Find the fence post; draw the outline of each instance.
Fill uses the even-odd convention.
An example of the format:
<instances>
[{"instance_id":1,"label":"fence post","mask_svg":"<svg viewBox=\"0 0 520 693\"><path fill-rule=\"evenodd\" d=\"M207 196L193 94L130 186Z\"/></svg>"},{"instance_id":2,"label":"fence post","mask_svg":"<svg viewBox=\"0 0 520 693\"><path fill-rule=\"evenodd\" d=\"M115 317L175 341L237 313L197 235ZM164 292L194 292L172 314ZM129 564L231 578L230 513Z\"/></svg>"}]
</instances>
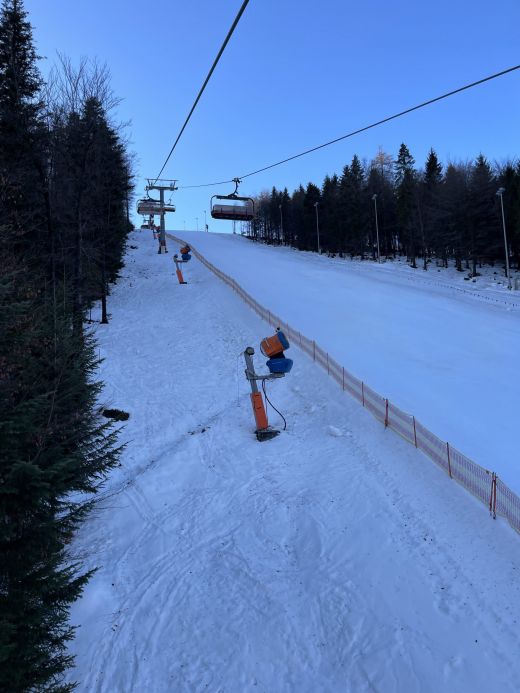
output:
<instances>
[{"instance_id":1,"label":"fence post","mask_svg":"<svg viewBox=\"0 0 520 693\"><path fill-rule=\"evenodd\" d=\"M364 389L364 385L363 380L361 384L362 398L362 405L365 406Z\"/></svg>"},{"instance_id":2,"label":"fence post","mask_svg":"<svg viewBox=\"0 0 520 693\"><path fill-rule=\"evenodd\" d=\"M330 374L329 367L329 356L327 352L327 373Z\"/></svg>"},{"instance_id":3,"label":"fence post","mask_svg":"<svg viewBox=\"0 0 520 693\"><path fill-rule=\"evenodd\" d=\"M449 443L447 441L446 446L447 452L448 470L450 478L452 478L451 466L450 453Z\"/></svg>"},{"instance_id":4,"label":"fence post","mask_svg":"<svg viewBox=\"0 0 520 693\"><path fill-rule=\"evenodd\" d=\"M268 312L268 322L270 326L271 324L271 314L269 310Z\"/></svg>"},{"instance_id":5,"label":"fence post","mask_svg":"<svg viewBox=\"0 0 520 693\"><path fill-rule=\"evenodd\" d=\"M344 392L345 388L345 371L343 366L342 368L342 389Z\"/></svg>"},{"instance_id":6,"label":"fence post","mask_svg":"<svg viewBox=\"0 0 520 693\"><path fill-rule=\"evenodd\" d=\"M315 350L316 344L315 346L315 342L313 339L313 361L315 361Z\"/></svg>"},{"instance_id":7,"label":"fence post","mask_svg":"<svg viewBox=\"0 0 520 693\"><path fill-rule=\"evenodd\" d=\"M301 348L302 345L302 336L300 331L299 333L299 342Z\"/></svg>"},{"instance_id":8,"label":"fence post","mask_svg":"<svg viewBox=\"0 0 520 693\"><path fill-rule=\"evenodd\" d=\"M493 519L496 519L496 473L493 472L492 475L491 487L491 491L489 505L489 510L493 517Z\"/></svg>"},{"instance_id":9,"label":"fence post","mask_svg":"<svg viewBox=\"0 0 520 693\"><path fill-rule=\"evenodd\" d=\"M388 399L386 399L385 402L386 402L385 411L385 421L384 423L386 429L388 426L388 414L389 406Z\"/></svg>"},{"instance_id":10,"label":"fence post","mask_svg":"<svg viewBox=\"0 0 520 693\"><path fill-rule=\"evenodd\" d=\"M413 418L413 424L414 440L414 444L416 448L418 447L417 442L416 427L416 423L414 415Z\"/></svg>"}]
</instances>

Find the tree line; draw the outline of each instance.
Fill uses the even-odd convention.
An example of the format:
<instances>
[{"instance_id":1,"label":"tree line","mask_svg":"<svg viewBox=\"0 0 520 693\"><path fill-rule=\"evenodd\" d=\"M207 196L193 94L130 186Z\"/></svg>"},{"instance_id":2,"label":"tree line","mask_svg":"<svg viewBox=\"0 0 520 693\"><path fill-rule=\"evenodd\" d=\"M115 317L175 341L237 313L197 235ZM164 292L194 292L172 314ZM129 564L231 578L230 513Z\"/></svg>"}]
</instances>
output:
<instances>
[{"instance_id":1,"label":"tree line","mask_svg":"<svg viewBox=\"0 0 520 693\"><path fill-rule=\"evenodd\" d=\"M518 268L520 259L520 161L510 161L493 167L482 153L473 161L443 165L432 148L423 167L418 169L408 148L403 142L396 158L380 150L374 160L362 162L356 154L339 175L326 176L321 187L311 182L305 187L301 186L290 195L286 189L263 193L256 200L256 218L249 226L247 233L250 237L272 243L285 244L304 250L318 250L318 237L321 251L354 257L376 259L378 247L381 256L392 257L405 254L412 267L417 267L418 259L425 270L433 257L446 267L451 259L460 271L467 268L474 277L481 263L506 262L501 205L503 201L508 241L507 246L508 257ZM502 198L496 193L503 188Z\"/></svg>"},{"instance_id":2,"label":"tree line","mask_svg":"<svg viewBox=\"0 0 520 693\"><path fill-rule=\"evenodd\" d=\"M39 71L31 27L22 0L3 0L0 11L0 690L16 692L34 690L70 691L74 686L63 681L63 673L73 662L65 647L74 634L67 617L71 603L77 599L90 575L68 552L69 541L90 508L92 495L118 459L117 436L111 424L100 413L98 399L100 384L95 380L97 365L93 339L85 325L88 312L94 301L102 302L101 322L108 322L107 299L109 288L121 269L125 240L129 231L128 202L133 188L131 163L121 129L112 122L110 112L117 102L111 91L107 69L85 60L76 69L64 57L45 84Z\"/></svg>"}]
</instances>

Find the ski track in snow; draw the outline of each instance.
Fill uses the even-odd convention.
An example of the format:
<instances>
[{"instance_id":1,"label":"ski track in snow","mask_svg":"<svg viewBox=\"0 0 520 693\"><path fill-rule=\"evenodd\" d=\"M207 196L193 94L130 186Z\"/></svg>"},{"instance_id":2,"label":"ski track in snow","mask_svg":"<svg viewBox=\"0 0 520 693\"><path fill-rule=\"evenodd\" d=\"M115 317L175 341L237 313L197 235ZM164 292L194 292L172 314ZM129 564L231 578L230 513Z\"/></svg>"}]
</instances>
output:
<instances>
[{"instance_id":1,"label":"ski track in snow","mask_svg":"<svg viewBox=\"0 0 520 693\"><path fill-rule=\"evenodd\" d=\"M502 522L489 519L485 509L418 452L382 427L345 395L295 346L289 352L295 363L289 376L269 386L269 394L288 420L288 429L275 440L259 444L254 437L247 383L237 357L247 344L255 346L272 330L194 258L185 268L188 286L177 285L171 254L159 257L149 234L134 232L124 274L110 298L111 325L98 327L106 401L132 414L122 436L128 442L120 467L110 476L97 506L74 542L73 553L99 569L72 610L72 623L80 625L71 648L77 663L71 676L85 692L253 691L422 693L519 690L519 538Z\"/></svg>"}]
</instances>

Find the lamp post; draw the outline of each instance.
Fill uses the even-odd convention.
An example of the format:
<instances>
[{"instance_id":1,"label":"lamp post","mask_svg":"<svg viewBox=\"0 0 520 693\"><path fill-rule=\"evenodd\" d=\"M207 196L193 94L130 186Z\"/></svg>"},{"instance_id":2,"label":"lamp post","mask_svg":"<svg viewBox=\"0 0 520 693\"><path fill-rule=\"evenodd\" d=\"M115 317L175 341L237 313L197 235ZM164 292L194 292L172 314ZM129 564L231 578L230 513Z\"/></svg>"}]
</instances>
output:
<instances>
[{"instance_id":1,"label":"lamp post","mask_svg":"<svg viewBox=\"0 0 520 693\"><path fill-rule=\"evenodd\" d=\"M280 218L280 233L281 239L283 242L283 221L282 204L279 204Z\"/></svg>"},{"instance_id":2,"label":"lamp post","mask_svg":"<svg viewBox=\"0 0 520 693\"><path fill-rule=\"evenodd\" d=\"M184 219L183 223L184 227L184 232L186 229L186 223Z\"/></svg>"},{"instance_id":3,"label":"lamp post","mask_svg":"<svg viewBox=\"0 0 520 693\"><path fill-rule=\"evenodd\" d=\"M198 217L196 217L196 227L197 231L199 230L198 221Z\"/></svg>"},{"instance_id":4,"label":"lamp post","mask_svg":"<svg viewBox=\"0 0 520 693\"><path fill-rule=\"evenodd\" d=\"M505 191L505 187L500 187L497 192L496 195L500 197L504 238L505 255L506 267L506 274L508 281L508 289L512 290L512 286L509 267L509 257L507 239L506 230L504 209L503 202L503 194Z\"/></svg>"},{"instance_id":5,"label":"lamp post","mask_svg":"<svg viewBox=\"0 0 520 693\"><path fill-rule=\"evenodd\" d=\"M320 242L319 229L319 223L318 206L319 202L317 200L314 204L314 205L316 212L316 221L317 239L318 253L321 254Z\"/></svg>"},{"instance_id":6,"label":"lamp post","mask_svg":"<svg viewBox=\"0 0 520 693\"><path fill-rule=\"evenodd\" d=\"M378 263L380 263L380 253L379 236L378 223L377 202L377 195L375 192L372 197L373 202L374 200L375 215L376 231L377 247L377 251Z\"/></svg>"},{"instance_id":7,"label":"lamp post","mask_svg":"<svg viewBox=\"0 0 520 693\"><path fill-rule=\"evenodd\" d=\"M205 225L204 230L207 231L208 231L207 220L206 214L206 210L204 210L204 215Z\"/></svg>"}]
</instances>

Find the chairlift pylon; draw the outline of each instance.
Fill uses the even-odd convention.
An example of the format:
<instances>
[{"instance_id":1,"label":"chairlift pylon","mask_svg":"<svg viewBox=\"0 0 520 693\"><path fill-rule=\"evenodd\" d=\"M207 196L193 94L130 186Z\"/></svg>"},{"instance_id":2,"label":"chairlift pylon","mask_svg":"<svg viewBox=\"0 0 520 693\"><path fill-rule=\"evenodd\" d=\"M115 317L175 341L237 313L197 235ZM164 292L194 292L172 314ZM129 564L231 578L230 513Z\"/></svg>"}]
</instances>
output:
<instances>
[{"instance_id":1,"label":"chairlift pylon","mask_svg":"<svg viewBox=\"0 0 520 693\"><path fill-rule=\"evenodd\" d=\"M232 180L235 184L235 191L228 195L213 195L211 198L211 216L216 219L236 221L251 221L254 217L254 198L238 196L238 186L241 181L237 178ZM218 201L228 201L226 204Z\"/></svg>"}]
</instances>

